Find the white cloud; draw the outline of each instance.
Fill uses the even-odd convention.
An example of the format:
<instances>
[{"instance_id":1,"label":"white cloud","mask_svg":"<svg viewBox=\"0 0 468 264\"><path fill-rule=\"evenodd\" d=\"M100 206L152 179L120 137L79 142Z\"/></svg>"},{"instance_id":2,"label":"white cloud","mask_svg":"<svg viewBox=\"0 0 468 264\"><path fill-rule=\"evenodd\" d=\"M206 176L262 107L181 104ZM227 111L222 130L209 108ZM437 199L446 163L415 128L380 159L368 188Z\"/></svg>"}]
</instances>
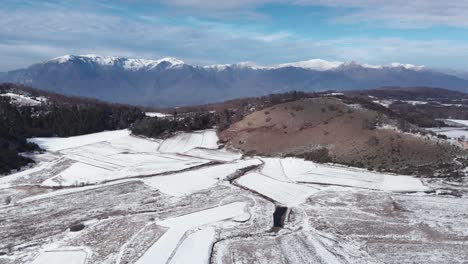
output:
<instances>
[{"instance_id":1,"label":"white cloud","mask_svg":"<svg viewBox=\"0 0 468 264\"><path fill-rule=\"evenodd\" d=\"M166 5L193 11L198 13L202 10L213 12L235 12L241 10L245 11L250 10L254 12L255 8L266 4L279 3L285 4L304 5L324 6L340 8L353 8L345 14L335 17L331 20L338 22L352 23L361 22L380 22L387 26L394 27L422 28L438 25L461 27L468 27L468 1L464 0L366 0L238 0L234 1L228 0L223 1L201 0L162 0Z\"/></svg>"},{"instance_id":2,"label":"white cloud","mask_svg":"<svg viewBox=\"0 0 468 264\"><path fill-rule=\"evenodd\" d=\"M45 9L37 8L27 8L15 10L0 9L0 71L10 70L69 53L76 54L96 53L104 55L124 56L146 58L158 58L166 56L178 57L190 63L233 63L241 61L254 61L260 64L273 64L317 58L345 61L353 60L371 64L387 64L393 62L420 64L448 68L462 68L468 60L468 43L443 40L420 41L397 38L340 38L329 40L323 40L298 36L286 31L268 32L261 29L258 25L237 27L226 22L202 20L198 18L191 18L183 25L163 23L158 17L141 19L88 11L77 8L73 10L54 5ZM300 4L320 3L330 5L356 5L363 8L371 8L376 1L347 1L343 0L327 1L315 1L303 0ZM205 1L193 1L200 9ZM238 8L243 5L231 4L228 8ZM346 16L341 19L352 19ZM184 5L184 0L178 5Z\"/></svg>"},{"instance_id":3,"label":"white cloud","mask_svg":"<svg viewBox=\"0 0 468 264\"><path fill-rule=\"evenodd\" d=\"M444 1L436 0L416 0L411 1L395 0L373 4L380 1L362 1L362 5L356 5L362 8L345 16L337 18L337 21L350 22L381 22L388 26L393 27L422 28L441 25L459 27L468 27L468 1L460 0L448 0Z\"/></svg>"}]
</instances>

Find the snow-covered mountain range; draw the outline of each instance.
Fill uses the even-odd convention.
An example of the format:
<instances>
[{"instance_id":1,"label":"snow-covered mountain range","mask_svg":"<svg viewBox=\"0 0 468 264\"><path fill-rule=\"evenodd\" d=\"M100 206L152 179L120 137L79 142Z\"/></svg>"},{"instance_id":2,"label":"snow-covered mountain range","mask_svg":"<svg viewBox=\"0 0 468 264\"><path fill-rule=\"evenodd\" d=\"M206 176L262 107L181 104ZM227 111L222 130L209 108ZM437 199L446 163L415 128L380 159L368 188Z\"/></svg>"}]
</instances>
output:
<instances>
[{"instance_id":1,"label":"snow-covered mountain range","mask_svg":"<svg viewBox=\"0 0 468 264\"><path fill-rule=\"evenodd\" d=\"M102 66L120 67L126 70L149 70L153 69L157 67L164 67L168 68L172 67L176 67L184 64L184 62L180 60L173 58L163 58L158 60L138 59L132 59L123 57L103 56L92 54L88 54L86 55L67 55L61 56L45 62L42 64L52 63L56 63L61 64L73 62L81 62L91 64L96 64Z\"/></svg>"},{"instance_id":2,"label":"snow-covered mountain range","mask_svg":"<svg viewBox=\"0 0 468 264\"><path fill-rule=\"evenodd\" d=\"M105 56L90 54L88 55L66 55L33 65L29 67L0 74L0 81L26 84L42 89L72 95L92 97L115 102L160 106L168 106L200 104L246 96L255 96L294 90L309 91L364 89L382 86L424 86L441 87L458 90L468 91L468 81L457 76L436 71L427 67L418 65L394 63L387 65L372 65L353 62L328 61L319 59L265 66L261 66L251 62L245 62L234 64L222 64L200 66L187 64L177 58L166 58L155 60Z\"/></svg>"},{"instance_id":3,"label":"snow-covered mountain range","mask_svg":"<svg viewBox=\"0 0 468 264\"><path fill-rule=\"evenodd\" d=\"M287 63L280 64L269 66L260 66L253 62L242 62L235 64L217 64L202 66L202 68L207 69L225 70L227 68L231 67L268 70L291 67L322 71L333 70L342 67L358 66L371 69L398 68L402 68L410 70L423 70L428 69L424 66L410 64L392 63L388 65L379 65L361 64L354 62L329 61L320 59L311 59L311 60ZM84 55L64 55L42 63L63 63L80 61L86 63L97 64L101 66L106 66L121 67L126 70L151 70L159 66L160 67L170 68L179 67L183 65L187 65L185 62L176 58L168 57L156 60L142 59L108 56L104 56L93 54L88 54ZM198 67L195 65L191 65L189 66Z\"/></svg>"}]
</instances>

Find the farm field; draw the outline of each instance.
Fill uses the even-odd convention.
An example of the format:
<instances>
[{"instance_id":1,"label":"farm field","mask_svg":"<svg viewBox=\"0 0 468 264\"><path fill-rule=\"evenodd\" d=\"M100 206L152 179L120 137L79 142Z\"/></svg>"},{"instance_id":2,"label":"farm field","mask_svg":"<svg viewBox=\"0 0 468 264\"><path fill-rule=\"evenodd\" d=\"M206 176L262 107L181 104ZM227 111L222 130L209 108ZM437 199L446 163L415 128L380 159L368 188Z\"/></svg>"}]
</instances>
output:
<instances>
[{"instance_id":1,"label":"farm field","mask_svg":"<svg viewBox=\"0 0 468 264\"><path fill-rule=\"evenodd\" d=\"M452 182L430 178L378 173L361 169L328 164L320 164L296 158L246 156L234 150L219 147L216 132L211 130L182 133L167 139L152 140L131 135L126 129L68 138L37 138L31 139L47 151L34 156L36 166L0 178L0 264L88 263L133 263L144 264L167 263L422 263L465 263L468 258L468 187L467 178Z\"/></svg>"}]
</instances>

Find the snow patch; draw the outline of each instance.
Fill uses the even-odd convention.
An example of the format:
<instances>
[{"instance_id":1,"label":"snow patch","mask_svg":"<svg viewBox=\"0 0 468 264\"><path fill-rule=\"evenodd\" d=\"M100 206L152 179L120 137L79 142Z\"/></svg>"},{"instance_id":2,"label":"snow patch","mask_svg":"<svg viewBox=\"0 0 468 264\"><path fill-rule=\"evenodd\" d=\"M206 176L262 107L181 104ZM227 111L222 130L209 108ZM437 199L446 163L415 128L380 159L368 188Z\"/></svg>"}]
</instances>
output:
<instances>
[{"instance_id":1,"label":"snow patch","mask_svg":"<svg viewBox=\"0 0 468 264\"><path fill-rule=\"evenodd\" d=\"M225 161L225 162L237 160L241 158L242 154L238 152L231 151L224 149L211 149L199 148L195 148L185 152L184 154L187 155L204 159L219 161Z\"/></svg>"},{"instance_id":2,"label":"snow patch","mask_svg":"<svg viewBox=\"0 0 468 264\"><path fill-rule=\"evenodd\" d=\"M31 264L65 264L63 263L72 264L84 264L86 261L87 255L86 251L82 250L53 250L49 251L46 251L40 254Z\"/></svg>"},{"instance_id":3,"label":"snow patch","mask_svg":"<svg viewBox=\"0 0 468 264\"><path fill-rule=\"evenodd\" d=\"M415 105L424 105L429 103L425 101L409 100L404 100L401 102L404 102L408 104Z\"/></svg>"},{"instance_id":4,"label":"snow patch","mask_svg":"<svg viewBox=\"0 0 468 264\"><path fill-rule=\"evenodd\" d=\"M446 119L447 121L456 123L464 126L468 126L468 120L451 119L450 119Z\"/></svg>"},{"instance_id":5,"label":"snow patch","mask_svg":"<svg viewBox=\"0 0 468 264\"><path fill-rule=\"evenodd\" d=\"M258 165L262 163L256 159L251 159L253 160L239 161L234 163L228 164L217 165L190 171L172 174L165 176L156 176L151 178L143 179L144 183L172 196L181 196L212 187L219 181L234 173L238 170L244 168L254 165Z\"/></svg>"},{"instance_id":6,"label":"snow patch","mask_svg":"<svg viewBox=\"0 0 468 264\"><path fill-rule=\"evenodd\" d=\"M0 96L7 97L9 97L13 103L14 104L22 106L36 106L46 102L48 100L44 97L32 97L25 95L13 93L2 93L4 94L0 94Z\"/></svg>"},{"instance_id":7,"label":"snow patch","mask_svg":"<svg viewBox=\"0 0 468 264\"><path fill-rule=\"evenodd\" d=\"M379 104L387 108L389 108L392 103L393 105L394 101L395 100L373 100L374 103Z\"/></svg>"},{"instance_id":8,"label":"snow patch","mask_svg":"<svg viewBox=\"0 0 468 264\"><path fill-rule=\"evenodd\" d=\"M261 158L264 163L264 165L261 171L262 174L269 177L279 181L288 182L293 182L292 180L288 178L285 172L281 162L281 158Z\"/></svg>"},{"instance_id":9,"label":"snow patch","mask_svg":"<svg viewBox=\"0 0 468 264\"><path fill-rule=\"evenodd\" d=\"M215 233L215 229L212 227L207 227L203 229L198 231L197 231L186 238L179 247L173 258L171 259L170 264L176 264L199 263L209 263L211 252L211 248L214 241Z\"/></svg>"},{"instance_id":10,"label":"snow patch","mask_svg":"<svg viewBox=\"0 0 468 264\"><path fill-rule=\"evenodd\" d=\"M169 227L169 230L150 247L135 264L160 264L172 263L171 260L177 261L181 260L181 257L176 257L178 248L181 247L182 252L187 252L193 244L194 239L189 239L186 245L183 245L186 239L186 235L189 230L202 226L235 218L244 214L247 203L241 202L236 202L181 216L167 219L158 223L161 226ZM200 245L200 249L206 250L210 248L206 246L208 242L213 240L213 231L209 230L196 236L204 241L197 240L197 243L201 243L205 245ZM209 252L197 252L194 257L196 259L204 258ZM201 262L191 261L188 263L199 263ZM191 250L189 252L195 252Z\"/></svg>"},{"instance_id":11,"label":"snow patch","mask_svg":"<svg viewBox=\"0 0 468 264\"><path fill-rule=\"evenodd\" d=\"M466 127L440 127L435 128L428 128L428 130L430 130L438 134L444 135L452 139L464 139L464 140L468 139L468 128Z\"/></svg>"},{"instance_id":12,"label":"snow patch","mask_svg":"<svg viewBox=\"0 0 468 264\"><path fill-rule=\"evenodd\" d=\"M58 151L66 149L104 141L114 139L121 138L130 135L130 131L126 129L123 130L109 131L78 136L65 138L54 137L42 138L32 138L27 140L34 143L35 143L45 150L52 151Z\"/></svg>"},{"instance_id":13,"label":"snow patch","mask_svg":"<svg viewBox=\"0 0 468 264\"><path fill-rule=\"evenodd\" d=\"M43 186L71 186L73 185L78 186L82 184L86 184L95 183L101 181L109 180L114 178L113 171L109 170L78 162L73 164L68 168L56 176L48 179L41 184Z\"/></svg>"},{"instance_id":14,"label":"snow patch","mask_svg":"<svg viewBox=\"0 0 468 264\"><path fill-rule=\"evenodd\" d=\"M206 130L204 131L200 131L188 133L180 133L170 138L163 141L159 147L159 151L165 153L183 153L191 150L196 148L218 149L218 137L215 130Z\"/></svg>"},{"instance_id":15,"label":"snow patch","mask_svg":"<svg viewBox=\"0 0 468 264\"><path fill-rule=\"evenodd\" d=\"M308 69L320 71L325 71L337 68L343 64L343 62L335 61L328 61L320 59L312 59L312 60L296 62L280 64L275 67L277 68L294 67Z\"/></svg>"},{"instance_id":16,"label":"snow patch","mask_svg":"<svg viewBox=\"0 0 468 264\"><path fill-rule=\"evenodd\" d=\"M173 115L165 113L153 112L145 112L145 115L149 117L156 117L161 118L170 117Z\"/></svg>"},{"instance_id":17,"label":"snow patch","mask_svg":"<svg viewBox=\"0 0 468 264\"><path fill-rule=\"evenodd\" d=\"M282 204L289 206L296 206L304 202L311 195L318 192L319 190L314 188L298 184L278 181L271 178L258 173L250 173L241 177L237 182L239 184L249 189L259 193L272 199Z\"/></svg>"},{"instance_id":18,"label":"snow patch","mask_svg":"<svg viewBox=\"0 0 468 264\"><path fill-rule=\"evenodd\" d=\"M374 173L363 169L342 167L320 164L295 158L287 158L280 160L283 167L289 178L297 182L303 182L319 184L345 186L394 192L410 192L427 191L428 189L420 180L411 176L395 175L379 173Z\"/></svg>"}]
</instances>

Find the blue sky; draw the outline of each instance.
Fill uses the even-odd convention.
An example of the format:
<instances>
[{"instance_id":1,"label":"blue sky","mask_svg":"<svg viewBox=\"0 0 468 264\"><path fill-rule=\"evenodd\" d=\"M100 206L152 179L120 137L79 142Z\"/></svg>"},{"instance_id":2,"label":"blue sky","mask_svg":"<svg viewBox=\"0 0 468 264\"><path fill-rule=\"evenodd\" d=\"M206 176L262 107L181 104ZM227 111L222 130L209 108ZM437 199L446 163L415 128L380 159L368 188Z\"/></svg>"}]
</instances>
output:
<instances>
[{"instance_id":1,"label":"blue sky","mask_svg":"<svg viewBox=\"0 0 468 264\"><path fill-rule=\"evenodd\" d=\"M147 58L175 57L194 64L233 63L245 61L252 61L261 65L266 65L319 58L328 60L351 61L373 64L388 64L394 62L418 64L436 68L465 70L468 66L468 0L392 0L243 0L218 1L208 0L2 0L0 7L0 71L7 71L66 54L95 54Z\"/></svg>"}]
</instances>

